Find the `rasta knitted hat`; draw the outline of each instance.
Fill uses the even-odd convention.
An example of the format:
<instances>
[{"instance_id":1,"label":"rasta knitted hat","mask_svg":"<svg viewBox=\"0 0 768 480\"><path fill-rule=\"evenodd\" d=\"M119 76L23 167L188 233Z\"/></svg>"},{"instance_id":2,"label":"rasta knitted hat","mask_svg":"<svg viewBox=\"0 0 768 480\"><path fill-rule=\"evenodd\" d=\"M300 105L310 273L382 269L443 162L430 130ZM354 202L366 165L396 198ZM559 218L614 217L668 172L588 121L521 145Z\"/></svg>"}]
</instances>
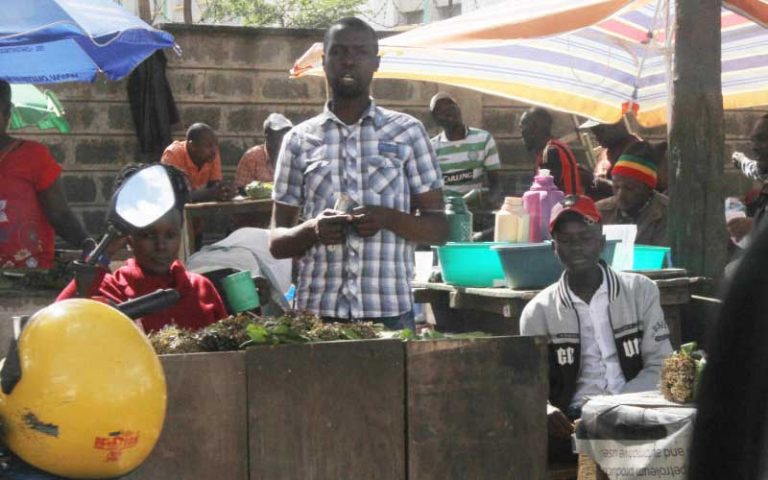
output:
<instances>
[{"instance_id":1,"label":"rasta knitted hat","mask_svg":"<svg viewBox=\"0 0 768 480\"><path fill-rule=\"evenodd\" d=\"M652 189L656 188L657 178L657 167L655 161L649 158L628 154L622 154L611 171L612 176L618 175L632 178L648 186Z\"/></svg>"}]
</instances>

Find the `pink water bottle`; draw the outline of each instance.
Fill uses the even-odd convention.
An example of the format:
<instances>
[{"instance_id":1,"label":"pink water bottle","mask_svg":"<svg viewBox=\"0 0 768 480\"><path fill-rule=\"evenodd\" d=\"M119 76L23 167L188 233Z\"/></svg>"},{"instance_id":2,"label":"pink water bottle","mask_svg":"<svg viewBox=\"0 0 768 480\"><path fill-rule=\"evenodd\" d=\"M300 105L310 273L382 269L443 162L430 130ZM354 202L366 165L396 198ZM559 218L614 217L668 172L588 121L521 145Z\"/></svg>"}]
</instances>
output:
<instances>
[{"instance_id":1,"label":"pink water bottle","mask_svg":"<svg viewBox=\"0 0 768 480\"><path fill-rule=\"evenodd\" d=\"M550 238L548 226L552 209L554 206L564 198L564 193L558 189L554 182L554 178L550 174L549 170L542 168L534 178L533 184L527 192L523 194L523 204L530 217L529 223L530 229L529 241L532 243L537 243Z\"/></svg>"}]
</instances>

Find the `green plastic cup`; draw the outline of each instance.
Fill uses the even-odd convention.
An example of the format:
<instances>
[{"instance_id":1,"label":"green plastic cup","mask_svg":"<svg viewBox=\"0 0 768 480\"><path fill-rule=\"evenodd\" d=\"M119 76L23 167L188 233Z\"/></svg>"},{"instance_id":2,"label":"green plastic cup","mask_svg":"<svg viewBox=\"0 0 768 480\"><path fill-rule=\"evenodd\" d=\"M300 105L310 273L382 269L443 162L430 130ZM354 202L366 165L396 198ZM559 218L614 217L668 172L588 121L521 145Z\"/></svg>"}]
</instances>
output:
<instances>
[{"instance_id":1,"label":"green plastic cup","mask_svg":"<svg viewBox=\"0 0 768 480\"><path fill-rule=\"evenodd\" d=\"M233 313L238 313L256 308L260 306L260 300L253 280L249 271L243 271L231 274L223 278L222 283L229 306Z\"/></svg>"}]
</instances>

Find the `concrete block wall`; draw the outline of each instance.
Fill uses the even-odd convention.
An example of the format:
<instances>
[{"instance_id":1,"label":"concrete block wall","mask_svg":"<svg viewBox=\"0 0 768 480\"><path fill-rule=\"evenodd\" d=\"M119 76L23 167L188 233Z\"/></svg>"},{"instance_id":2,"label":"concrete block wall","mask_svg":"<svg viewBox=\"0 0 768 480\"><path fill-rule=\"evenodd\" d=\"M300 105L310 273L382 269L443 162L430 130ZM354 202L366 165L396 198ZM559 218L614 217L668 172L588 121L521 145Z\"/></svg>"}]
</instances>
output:
<instances>
[{"instance_id":1,"label":"concrete block wall","mask_svg":"<svg viewBox=\"0 0 768 480\"><path fill-rule=\"evenodd\" d=\"M162 27L174 34L183 51L181 58L168 51L168 76L181 116L181 122L174 131L175 138L182 138L185 130L192 122L203 121L214 127L219 135L225 177L232 178L238 160L246 149L262 141L262 122L272 111L283 112L296 123L319 113L326 98L324 80L320 78L289 80L287 74L291 65L312 43L321 41L323 31L235 27L191 26L173 24ZM126 82L109 82L100 78L93 84L66 84L49 86L61 99L72 127L72 133L67 135L25 130L19 136L36 139L49 145L55 157L65 167L64 182L69 200L92 234L102 232L105 209L111 194L113 178L122 166L131 162L157 160L140 154L126 93ZM373 95L381 105L411 114L423 121L431 135L438 132L428 113L428 100L439 90L450 91L460 104L467 124L490 130L497 141L504 170L505 188L509 194L521 194L530 184L533 172L533 160L523 147L518 122L527 105L462 89L441 86L433 83L396 80L374 80ZM748 133L755 119L765 112L757 109L726 113L726 128L729 151L735 148L748 151ZM554 133L558 136L573 135L575 128L571 115L556 114ZM724 181L730 192L742 191L748 186L726 161L728 172ZM651 130L638 130L641 135L654 141L664 139L664 127ZM586 153L576 142L576 155L583 159Z\"/></svg>"}]
</instances>

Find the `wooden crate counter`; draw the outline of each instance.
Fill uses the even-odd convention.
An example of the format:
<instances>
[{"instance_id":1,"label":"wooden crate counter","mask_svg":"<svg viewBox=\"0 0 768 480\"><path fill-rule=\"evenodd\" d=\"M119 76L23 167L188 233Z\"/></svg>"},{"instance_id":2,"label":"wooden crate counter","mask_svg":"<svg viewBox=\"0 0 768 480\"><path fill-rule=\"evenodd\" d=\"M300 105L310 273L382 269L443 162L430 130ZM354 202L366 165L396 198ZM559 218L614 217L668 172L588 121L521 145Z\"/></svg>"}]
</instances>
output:
<instances>
[{"instance_id":1,"label":"wooden crate counter","mask_svg":"<svg viewBox=\"0 0 768 480\"><path fill-rule=\"evenodd\" d=\"M272 199L243 199L224 202L212 202L190 203L185 206L183 235L180 256L184 262L190 254L195 252L200 246L195 244L193 220L197 218L214 217L227 217L235 228L246 226L268 228L271 216L272 206Z\"/></svg>"},{"instance_id":2,"label":"wooden crate counter","mask_svg":"<svg viewBox=\"0 0 768 480\"><path fill-rule=\"evenodd\" d=\"M249 480L247 408L246 351L233 352L200 353L160 356L168 387L168 399L165 422L159 441L146 461L123 480Z\"/></svg>"},{"instance_id":3,"label":"wooden crate counter","mask_svg":"<svg viewBox=\"0 0 768 480\"><path fill-rule=\"evenodd\" d=\"M248 419L251 480L358 479L405 480L405 420L404 349L403 342L396 340L364 340L249 348L246 353L248 384Z\"/></svg>"},{"instance_id":4,"label":"wooden crate counter","mask_svg":"<svg viewBox=\"0 0 768 480\"><path fill-rule=\"evenodd\" d=\"M421 480L468 479L514 479L537 480L546 478L547 422L544 407L548 393L547 345L545 337L496 337L461 340L418 342L407 342L407 379L408 478Z\"/></svg>"},{"instance_id":5,"label":"wooden crate counter","mask_svg":"<svg viewBox=\"0 0 768 480\"><path fill-rule=\"evenodd\" d=\"M422 480L511 479L546 480L546 418L544 406L548 388L545 339L538 337L494 337L490 338L404 342L397 340L342 341L295 345L261 346L238 352L202 353L160 356L168 384L168 405L165 424L158 444L145 463L125 479L136 480L262 480L417 479Z\"/></svg>"},{"instance_id":6,"label":"wooden crate counter","mask_svg":"<svg viewBox=\"0 0 768 480\"><path fill-rule=\"evenodd\" d=\"M541 290L514 290L507 288L486 288L456 287L443 283L413 282L414 302L430 304L438 329L450 332L483 331L498 335L519 335L519 318L525 305ZM659 270L635 272L645 275L653 280L659 288L661 305L670 330L672 344L675 349L680 346L681 332L682 310L690 302L691 285L702 279L698 277L689 277L685 269L664 269Z\"/></svg>"}]
</instances>

